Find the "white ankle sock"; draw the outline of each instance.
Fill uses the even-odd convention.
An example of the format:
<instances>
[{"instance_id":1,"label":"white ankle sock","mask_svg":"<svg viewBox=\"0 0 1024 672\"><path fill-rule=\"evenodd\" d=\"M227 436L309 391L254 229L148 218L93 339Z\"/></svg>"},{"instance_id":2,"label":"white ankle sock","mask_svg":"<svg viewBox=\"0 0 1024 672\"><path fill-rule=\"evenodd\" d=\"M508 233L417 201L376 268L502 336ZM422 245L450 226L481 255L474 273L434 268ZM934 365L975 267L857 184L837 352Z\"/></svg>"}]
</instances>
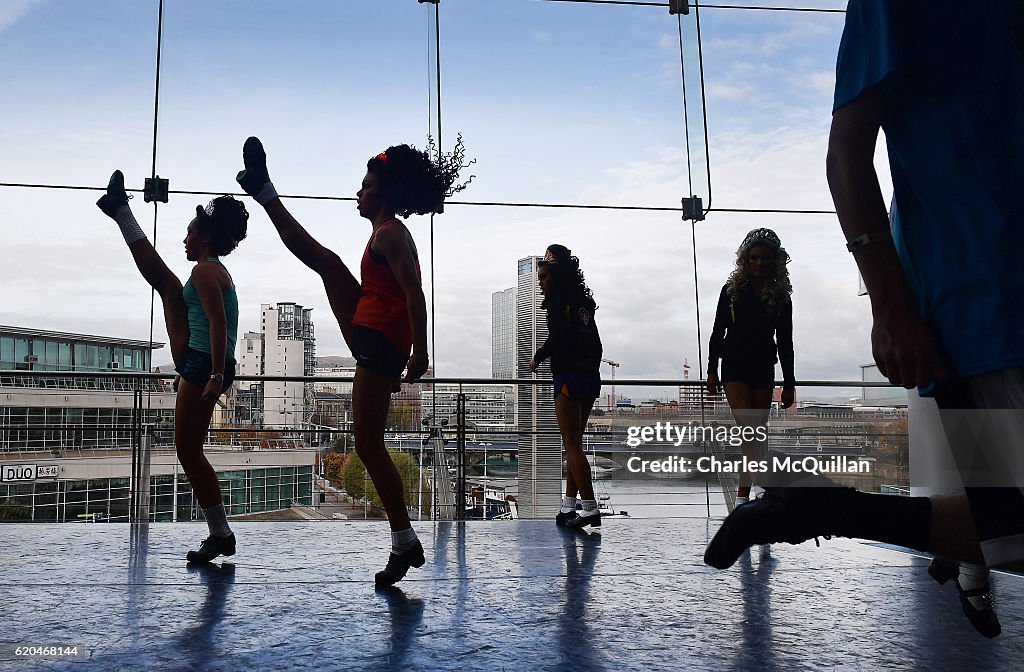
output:
<instances>
[{"instance_id":1,"label":"white ankle sock","mask_svg":"<svg viewBox=\"0 0 1024 672\"><path fill-rule=\"evenodd\" d=\"M211 535L223 538L230 536L232 532L228 524L225 507L223 503L219 503L217 506L202 509Z\"/></svg>"},{"instance_id":2,"label":"white ankle sock","mask_svg":"<svg viewBox=\"0 0 1024 672\"><path fill-rule=\"evenodd\" d=\"M399 555L409 550L414 547L417 540L417 536L413 528L410 528L396 532L391 532L392 542L392 553Z\"/></svg>"},{"instance_id":3,"label":"white ankle sock","mask_svg":"<svg viewBox=\"0 0 1024 672\"><path fill-rule=\"evenodd\" d=\"M562 505L560 511L562 513L569 513L575 510L577 500L575 497L571 497L565 496L562 501Z\"/></svg>"},{"instance_id":4,"label":"white ankle sock","mask_svg":"<svg viewBox=\"0 0 1024 672\"><path fill-rule=\"evenodd\" d=\"M586 516L593 515L598 513L598 509L596 500L591 500L581 499L583 511L582 511L581 515Z\"/></svg>"},{"instance_id":5,"label":"white ankle sock","mask_svg":"<svg viewBox=\"0 0 1024 672\"><path fill-rule=\"evenodd\" d=\"M261 205L265 205L274 198L278 198L278 194L272 182L268 180L263 186L258 194L253 198Z\"/></svg>"},{"instance_id":6,"label":"white ankle sock","mask_svg":"<svg viewBox=\"0 0 1024 672\"><path fill-rule=\"evenodd\" d=\"M147 238L131 212L130 208L127 204L119 207L114 216L114 220L118 225L127 244L130 244L138 240Z\"/></svg>"}]
</instances>

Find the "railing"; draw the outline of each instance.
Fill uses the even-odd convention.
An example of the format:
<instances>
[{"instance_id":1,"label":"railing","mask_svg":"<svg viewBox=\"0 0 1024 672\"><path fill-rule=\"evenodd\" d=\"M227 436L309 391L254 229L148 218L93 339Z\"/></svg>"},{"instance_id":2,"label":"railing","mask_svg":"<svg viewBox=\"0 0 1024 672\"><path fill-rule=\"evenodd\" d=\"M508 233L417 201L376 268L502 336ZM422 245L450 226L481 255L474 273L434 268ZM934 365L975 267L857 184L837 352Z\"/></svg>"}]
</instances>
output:
<instances>
[{"instance_id":1,"label":"railing","mask_svg":"<svg viewBox=\"0 0 1024 672\"><path fill-rule=\"evenodd\" d=\"M34 520L192 520L200 516L188 485L173 456L173 375L135 372L0 371L0 518L23 518L27 506ZM521 409L519 426L510 421L507 395L540 384L538 399L550 398L546 379L435 378L422 380L395 397L386 444L405 456L407 500L416 518L509 517L513 508L531 515L522 495L547 504L562 486L561 445L553 415L543 409L533 418ZM221 398L208 441L231 514L240 515L292 507L313 517L331 517L324 510L348 508L348 516L374 517L373 491L336 468L354 452L350 393L319 398L297 397L304 406L294 417L313 418L294 425L271 425L238 406L238 387ZM715 470L684 475L650 471L652 463L713 456L720 460L740 452L730 441L706 436L677 441L678 434L649 439L659 430L724 429L735 425L725 402L707 396L703 381L615 379L616 388L672 388L680 391L673 402L611 407L598 404L583 436L599 495L608 489L642 508L669 498L656 515L720 514L736 481L736 474ZM842 455L867 459L875 469L870 478L855 477L853 484L872 490L908 486L906 410L806 403L796 412L784 412L775 403L768 419L768 446L789 454L816 459ZM238 376L238 385L261 386L268 382L294 383L302 389L311 384L352 383L351 377ZM814 388L879 388L888 384L856 381L801 381L801 395ZM108 422L84 422L96 410ZM522 466L525 461L542 465L531 471ZM31 406L43 394L45 407ZM514 503L509 494L518 490L520 501Z\"/></svg>"}]
</instances>

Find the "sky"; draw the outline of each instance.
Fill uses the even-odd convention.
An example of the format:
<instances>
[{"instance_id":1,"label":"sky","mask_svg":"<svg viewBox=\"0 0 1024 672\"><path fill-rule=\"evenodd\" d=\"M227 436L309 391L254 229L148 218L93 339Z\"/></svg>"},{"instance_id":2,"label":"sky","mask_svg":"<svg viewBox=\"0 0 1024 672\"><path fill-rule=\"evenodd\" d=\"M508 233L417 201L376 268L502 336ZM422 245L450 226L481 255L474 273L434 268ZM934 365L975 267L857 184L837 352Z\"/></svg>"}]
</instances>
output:
<instances>
[{"instance_id":1,"label":"sky","mask_svg":"<svg viewBox=\"0 0 1024 672\"><path fill-rule=\"evenodd\" d=\"M705 356L717 297L748 229L773 227L791 256L797 378L856 380L870 359L868 299L857 295L857 273L834 215L712 212L693 228L675 212L484 206L458 202L559 203L675 207L691 190L714 208L832 209L824 168L841 14L704 8L700 13L710 170L705 170L694 16L683 18L685 69L680 66L679 23L665 8L519 0L444 0L440 5L440 137L445 150L461 132L472 158L473 183L433 220L413 216L408 223L421 251L425 289L436 339L431 354L438 376L489 377L491 293L516 285L516 261L558 241L576 253L596 298L605 356L620 363L618 379L677 379L686 358L698 376L698 343ZM155 170L174 190L233 193L244 138L258 134L268 151L270 175L282 195L353 197L369 157L401 141L421 146L438 127L433 6L409 0L302 0L287 2L165 0ZM157 0L6 0L0 6L0 87L4 91L0 129L0 183L91 187L84 190L0 186L4 259L0 267L0 324L138 339L150 338L150 295L113 223L93 205L113 168L124 171L129 188L140 189L153 164ZM318 278L287 253L262 209L250 200L249 236L225 261L238 287L241 331L258 329L260 304L292 301L314 309L318 355L348 355ZM355 268L371 229L350 201L291 199L285 203L315 237ZM184 281L190 269L181 241L196 204L212 196L173 193L159 208L133 199L135 214L169 265ZM681 73L687 80L692 162L687 162ZM880 146L875 158L887 194L888 172ZM806 0L801 6L843 8L837 0ZM624 392L669 399L671 388ZM167 340L157 309L152 338ZM804 397L831 396L836 391L807 388Z\"/></svg>"}]
</instances>

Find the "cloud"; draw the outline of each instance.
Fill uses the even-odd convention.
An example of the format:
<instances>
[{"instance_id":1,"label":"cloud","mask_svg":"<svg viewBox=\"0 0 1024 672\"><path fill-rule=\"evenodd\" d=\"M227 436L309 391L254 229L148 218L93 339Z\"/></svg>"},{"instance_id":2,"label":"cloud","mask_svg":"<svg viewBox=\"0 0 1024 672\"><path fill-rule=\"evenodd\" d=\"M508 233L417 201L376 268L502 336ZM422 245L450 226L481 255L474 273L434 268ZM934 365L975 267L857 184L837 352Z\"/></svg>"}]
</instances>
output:
<instances>
[{"instance_id":1,"label":"cloud","mask_svg":"<svg viewBox=\"0 0 1024 672\"><path fill-rule=\"evenodd\" d=\"M48 0L5 0L0 6L0 33L15 24L28 14L36 7L43 4Z\"/></svg>"},{"instance_id":2,"label":"cloud","mask_svg":"<svg viewBox=\"0 0 1024 672\"><path fill-rule=\"evenodd\" d=\"M531 36L536 42L545 43L549 43L553 41L553 36L550 32L539 29L531 29L529 32Z\"/></svg>"}]
</instances>

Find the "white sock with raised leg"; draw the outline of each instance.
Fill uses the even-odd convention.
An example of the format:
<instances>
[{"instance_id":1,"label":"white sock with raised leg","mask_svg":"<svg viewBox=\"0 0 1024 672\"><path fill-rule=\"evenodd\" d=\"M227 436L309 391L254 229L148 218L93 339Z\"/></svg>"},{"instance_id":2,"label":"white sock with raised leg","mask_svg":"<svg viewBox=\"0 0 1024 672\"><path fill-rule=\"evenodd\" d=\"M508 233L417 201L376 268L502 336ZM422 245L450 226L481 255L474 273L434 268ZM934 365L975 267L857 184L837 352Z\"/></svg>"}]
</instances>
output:
<instances>
[{"instance_id":1,"label":"white sock with raised leg","mask_svg":"<svg viewBox=\"0 0 1024 672\"><path fill-rule=\"evenodd\" d=\"M113 218L117 224L127 244L130 244L138 240L147 238L137 222L128 205L122 205L117 210Z\"/></svg>"}]
</instances>

